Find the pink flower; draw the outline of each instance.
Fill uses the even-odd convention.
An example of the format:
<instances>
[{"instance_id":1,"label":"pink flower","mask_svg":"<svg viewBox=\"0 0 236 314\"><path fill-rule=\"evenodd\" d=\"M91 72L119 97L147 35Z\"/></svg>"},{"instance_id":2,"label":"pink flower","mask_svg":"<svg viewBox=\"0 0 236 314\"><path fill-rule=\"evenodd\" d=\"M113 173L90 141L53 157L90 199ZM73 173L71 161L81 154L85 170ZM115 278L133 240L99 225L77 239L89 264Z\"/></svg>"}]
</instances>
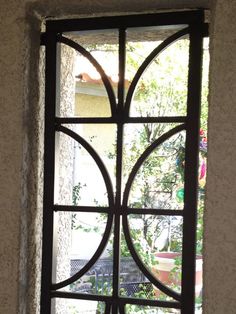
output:
<instances>
[{"instance_id":1,"label":"pink flower","mask_svg":"<svg viewBox=\"0 0 236 314\"><path fill-rule=\"evenodd\" d=\"M199 178L200 180L204 178L206 173L206 164L204 160L203 160L200 167L200 173Z\"/></svg>"},{"instance_id":2,"label":"pink flower","mask_svg":"<svg viewBox=\"0 0 236 314\"><path fill-rule=\"evenodd\" d=\"M200 136L204 136L205 133L203 129L200 129Z\"/></svg>"}]
</instances>

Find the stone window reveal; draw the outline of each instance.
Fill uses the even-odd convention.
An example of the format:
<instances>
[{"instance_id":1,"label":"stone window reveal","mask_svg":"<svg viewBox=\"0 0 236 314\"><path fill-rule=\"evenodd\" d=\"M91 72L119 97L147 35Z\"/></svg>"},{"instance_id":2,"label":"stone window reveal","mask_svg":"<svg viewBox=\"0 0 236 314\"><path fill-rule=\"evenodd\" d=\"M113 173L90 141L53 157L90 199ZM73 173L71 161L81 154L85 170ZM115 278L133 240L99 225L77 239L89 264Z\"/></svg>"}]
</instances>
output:
<instances>
[{"instance_id":1,"label":"stone window reveal","mask_svg":"<svg viewBox=\"0 0 236 314\"><path fill-rule=\"evenodd\" d=\"M46 49L45 122L44 203L41 314L60 313L172 313L194 314L195 300L196 223L197 209L199 127L201 88L202 52L203 38L207 32L202 10L180 12L70 20L46 21L46 31L41 37ZM162 55L181 41L180 50L183 54L183 63L175 56L171 78L175 78L175 66L184 67L187 75L179 81L175 80L171 89L180 103L174 104L170 95L165 96L164 89L165 72L159 73ZM172 274L175 278L169 283L161 275L159 254L172 242L176 246L179 271ZM72 257L70 245L74 230L80 230L81 242L85 241L90 257ZM133 53L138 50L144 41L145 54L135 59ZM157 69L156 80L148 81L154 72L151 68ZM95 71L81 66L85 63L85 59ZM176 159L182 170L176 175ZM73 71L80 57L79 72ZM163 93L156 93L157 86L163 86ZM78 242L79 253L86 249ZM104 59L110 65L106 68L102 64ZM97 240L91 237L97 231ZM169 229L173 230L171 239ZM181 191L181 179L184 183Z\"/></svg>"}]
</instances>

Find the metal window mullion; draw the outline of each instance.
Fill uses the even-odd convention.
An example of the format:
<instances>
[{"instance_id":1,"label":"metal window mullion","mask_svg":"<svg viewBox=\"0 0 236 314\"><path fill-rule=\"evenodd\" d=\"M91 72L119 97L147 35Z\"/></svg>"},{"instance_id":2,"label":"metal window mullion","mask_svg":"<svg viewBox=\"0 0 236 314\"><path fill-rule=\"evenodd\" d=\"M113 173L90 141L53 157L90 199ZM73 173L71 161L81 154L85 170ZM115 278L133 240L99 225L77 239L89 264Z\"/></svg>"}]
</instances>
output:
<instances>
[{"instance_id":1,"label":"metal window mullion","mask_svg":"<svg viewBox=\"0 0 236 314\"><path fill-rule=\"evenodd\" d=\"M78 19L56 20L48 21L48 26L50 30L57 32L70 32L88 30L111 29L115 29L124 27L139 27L152 26L181 25L186 24L193 23L197 21L202 11L198 10L193 10L191 11L165 12L153 14L154 13L146 14L141 14L120 16L98 17Z\"/></svg>"},{"instance_id":2,"label":"metal window mullion","mask_svg":"<svg viewBox=\"0 0 236 314\"><path fill-rule=\"evenodd\" d=\"M111 213L112 209L109 207L105 207L87 206L67 205L62 205L54 204L53 208L54 212L84 212L89 213L87 212L96 213L104 213L108 214Z\"/></svg>"},{"instance_id":3,"label":"metal window mullion","mask_svg":"<svg viewBox=\"0 0 236 314\"><path fill-rule=\"evenodd\" d=\"M119 123L119 118L115 116L113 117L61 117L56 117L56 122L58 125L69 124L80 124L78 123L85 124L112 124ZM183 116L170 116L164 117L166 116L160 117L127 117L127 116L123 118L123 122L126 123L179 123L185 123L187 117Z\"/></svg>"},{"instance_id":4,"label":"metal window mullion","mask_svg":"<svg viewBox=\"0 0 236 314\"><path fill-rule=\"evenodd\" d=\"M188 88L187 111L186 136L185 176L185 193L184 200L185 204L184 211L183 234L183 250L182 273L182 301L181 314L187 314L194 313L195 301L195 269L196 247L197 208L198 186L198 163L199 141L200 112L201 90L202 55L202 44L203 38L201 30L202 30L202 25L200 20L198 24L194 24L190 26L190 42L189 65Z\"/></svg>"},{"instance_id":5,"label":"metal window mullion","mask_svg":"<svg viewBox=\"0 0 236 314\"><path fill-rule=\"evenodd\" d=\"M125 71L125 59L126 31L123 29L119 29L119 71L118 94L118 99L117 112L116 114L118 118L117 129L117 149L116 172L116 193L115 202L114 225L114 237L113 260L113 296L114 300L112 308L112 314L117 314L118 309L119 287L120 258L120 225L121 203L122 175L122 164L123 142L123 121L124 99L124 93Z\"/></svg>"},{"instance_id":6,"label":"metal window mullion","mask_svg":"<svg viewBox=\"0 0 236 314\"><path fill-rule=\"evenodd\" d=\"M70 292L55 290L54 289L51 293L52 297L57 298L71 299L80 300L87 300L91 301L104 302L108 304L112 304L113 298L112 296L102 295L91 294L87 294L75 292ZM162 300L146 299L138 298L124 297L120 297L119 301L119 305L134 304L132 305L149 306L155 307L157 306L167 308L172 308L179 309L180 307L180 303L175 301L166 301Z\"/></svg>"},{"instance_id":7,"label":"metal window mullion","mask_svg":"<svg viewBox=\"0 0 236 314\"><path fill-rule=\"evenodd\" d=\"M54 192L54 173L55 151L55 128L54 123L55 119L56 89L57 48L56 39L56 34L52 32L47 32L45 40L46 48L45 82L46 80L45 89L45 116L44 151L44 186L43 209L43 231L42 254L42 272L41 295L41 305L40 314L51 314L51 295L50 293L52 281L52 261L53 239L53 214Z\"/></svg>"}]
</instances>

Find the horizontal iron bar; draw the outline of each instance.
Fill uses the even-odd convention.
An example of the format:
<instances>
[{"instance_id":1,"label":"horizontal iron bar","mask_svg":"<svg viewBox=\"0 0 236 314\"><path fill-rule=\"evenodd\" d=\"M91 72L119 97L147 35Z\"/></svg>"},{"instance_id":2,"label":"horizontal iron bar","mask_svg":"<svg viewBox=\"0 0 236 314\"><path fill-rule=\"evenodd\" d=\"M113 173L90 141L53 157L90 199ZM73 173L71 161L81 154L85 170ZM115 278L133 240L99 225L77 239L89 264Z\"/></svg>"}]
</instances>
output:
<instances>
[{"instance_id":1,"label":"horizontal iron bar","mask_svg":"<svg viewBox=\"0 0 236 314\"><path fill-rule=\"evenodd\" d=\"M56 116L55 121L57 124L69 124L86 123L90 123L95 124L93 123L101 124L112 123L116 123L116 121L114 118L110 117L87 117L89 118L83 117L57 117Z\"/></svg>"},{"instance_id":2,"label":"horizontal iron bar","mask_svg":"<svg viewBox=\"0 0 236 314\"><path fill-rule=\"evenodd\" d=\"M184 214L184 210L168 209L143 208L134 208L121 206L120 214L126 214L124 215L135 214L145 214L156 215L177 216L183 216ZM84 212L105 213L112 214L118 211L117 209L113 208L106 207L86 206L63 205L62 205L57 204L52 207L55 212L59 211L72 212Z\"/></svg>"},{"instance_id":3,"label":"horizontal iron bar","mask_svg":"<svg viewBox=\"0 0 236 314\"><path fill-rule=\"evenodd\" d=\"M54 204L53 210L56 211L74 212L92 212L107 213L111 213L112 211L109 207L105 207L87 206L83 206L65 205L60 205L56 204L55 206Z\"/></svg>"},{"instance_id":4,"label":"horizontal iron bar","mask_svg":"<svg viewBox=\"0 0 236 314\"><path fill-rule=\"evenodd\" d=\"M204 23L203 26L203 37L209 37L209 25L208 23ZM46 33L44 32L42 32L40 38L40 44L41 46L45 46L46 44Z\"/></svg>"},{"instance_id":5,"label":"horizontal iron bar","mask_svg":"<svg viewBox=\"0 0 236 314\"><path fill-rule=\"evenodd\" d=\"M145 214L158 215L175 216L182 216L184 215L184 211L183 210L167 209L163 209L145 208L135 208L125 207L127 208L123 208L125 214Z\"/></svg>"},{"instance_id":6,"label":"horizontal iron bar","mask_svg":"<svg viewBox=\"0 0 236 314\"><path fill-rule=\"evenodd\" d=\"M126 304L130 304L145 305L162 307L169 308L181 308L181 304L180 302L172 301L165 301L141 299L130 298L126 298L122 297L123 298L120 298L121 303Z\"/></svg>"},{"instance_id":7,"label":"horizontal iron bar","mask_svg":"<svg viewBox=\"0 0 236 314\"><path fill-rule=\"evenodd\" d=\"M111 296L95 295L89 294L75 293L69 292L57 291L53 290L52 292L51 290L51 297L54 298L59 298L76 299L86 300L95 301L102 301L106 302L107 301L111 301L112 299L112 297Z\"/></svg>"},{"instance_id":8,"label":"horizontal iron bar","mask_svg":"<svg viewBox=\"0 0 236 314\"><path fill-rule=\"evenodd\" d=\"M125 120L126 123L140 123L144 122L153 123L157 122L160 123L173 123L177 122L182 123L186 122L186 117L184 116L166 116L162 117L129 117L126 119Z\"/></svg>"},{"instance_id":9,"label":"horizontal iron bar","mask_svg":"<svg viewBox=\"0 0 236 314\"><path fill-rule=\"evenodd\" d=\"M119 303L124 304L134 304L146 306L145 305L160 307L171 308L177 308L177 309L181 308L181 302L169 301L149 300L145 299L127 298L121 297L115 300L119 302ZM95 301L112 302L114 298L111 296L98 295L86 294L67 292L59 291L51 291L51 297L54 298L58 298L77 299Z\"/></svg>"},{"instance_id":10,"label":"horizontal iron bar","mask_svg":"<svg viewBox=\"0 0 236 314\"><path fill-rule=\"evenodd\" d=\"M110 29L126 27L140 27L149 26L178 25L196 23L199 21L200 16L202 16L203 12L198 10L194 10L190 11L168 12L163 13L149 14L141 14L122 16L101 17L89 18L72 19L62 20L52 20L46 21L46 27L47 31L60 32L68 32L86 30Z\"/></svg>"},{"instance_id":11,"label":"horizontal iron bar","mask_svg":"<svg viewBox=\"0 0 236 314\"><path fill-rule=\"evenodd\" d=\"M120 117L94 117L90 118L82 117L56 117L54 121L58 124L65 124L90 123L94 124L117 123L121 123L121 121ZM122 123L182 123L186 122L186 117L184 116L175 116L171 117L167 116L168 117L130 117L122 118Z\"/></svg>"}]
</instances>

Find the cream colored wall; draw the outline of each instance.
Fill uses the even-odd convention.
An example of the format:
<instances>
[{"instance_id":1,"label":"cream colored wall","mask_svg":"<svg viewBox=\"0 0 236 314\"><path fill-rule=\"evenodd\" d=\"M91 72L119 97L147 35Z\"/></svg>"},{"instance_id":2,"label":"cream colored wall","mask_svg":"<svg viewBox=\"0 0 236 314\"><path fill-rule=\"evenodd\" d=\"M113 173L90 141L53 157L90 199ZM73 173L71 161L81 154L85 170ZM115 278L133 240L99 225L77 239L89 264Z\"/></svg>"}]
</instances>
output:
<instances>
[{"instance_id":1,"label":"cream colored wall","mask_svg":"<svg viewBox=\"0 0 236 314\"><path fill-rule=\"evenodd\" d=\"M91 116L91 112L94 117L101 117L101 113L103 117L107 117L111 116L111 111L109 107L109 104L108 97L104 96L96 96L77 93L75 95L75 104L76 102L75 109L75 114L76 116L85 117Z\"/></svg>"},{"instance_id":2,"label":"cream colored wall","mask_svg":"<svg viewBox=\"0 0 236 314\"><path fill-rule=\"evenodd\" d=\"M113 152L114 148L113 146L115 143L116 129L115 125L111 126L112 125L104 125L100 126L89 124L85 124L82 128L82 133L87 140L92 139L92 144L98 153L100 153L104 160L105 154L103 153ZM111 117L111 111L109 107L108 97L100 96L96 96L81 94L76 93L75 98L75 115L82 117L86 117L91 116L98 117ZM98 132L99 132L99 136L96 136Z\"/></svg>"},{"instance_id":3,"label":"cream colored wall","mask_svg":"<svg viewBox=\"0 0 236 314\"><path fill-rule=\"evenodd\" d=\"M87 0L42 0L36 1L20 0L12 0L0 2L0 21L1 35L0 58L0 185L0 230L1 234L0 249L0 313L14 314L19 313L37 313L34 296L39 293L39 265L35 264L35 258L40 255L40 217L42 184L38 184L42 177L42 108L39 104L38 85L38 59L40 22L45 16L92 15L114 12L151 11L164 8L209 7L210 1L194 1L156 0L144 1L134 0L130 1L122 0L118 1L104 0L97 1ZM236 235L236 210L235 206L236 168L236 109L235 105L236 93L236 18L236 2L231 0L211 1L212 13L211 42L210 97L209 130L209 165L207 189L207 202L205 220L205 261L204 314L231 314L235 312L236 304ZM43 81L42 71L40 77Z\"/></svg>"},{"instance_id":4,"label":"cream colored wall","mask_svg":"<svg viewBox=\"0 0 236 314\"><path fill-rule=\"evenodd\" d=\"M205 276L204 277L204 314L231 314L236 312L236 210L236 31L236 1L231 1L219 0L213 13L213 22L211 28L212 40L210 49L211 55L210 78L209 133L209 142L207 196L205 216L204 265Z\"/></svg>"},{"instance_id":5,"label":"cream colored wall","mask_svg":"<svg viewBox=\"0 0 236 314\"><path fill-rule=\"evenodd\" d=\"M31 129L33 126L27 119L27 111L25 107L25 70L28 56L24 46L26 25L24 7L18 3L13 1L10 3L1 2L0 9L1 44L0 53L0 161L0 231L1 235L0 248L0 313L17 313L19 306L18 302L19 296L19 288L24 289L23 287L27 284L26 272L19 273L20 252L21 238L21 217L24 217L24 225L22 224L23 231L26 235L28 231L27 225L29 221L26 215L26 200L28 197L27 187L25 185L27 173L23 171L29 157L24 161L23 156L27 149L27 123ZM25 255L21 256L22 266L27 259ZM32 114L32 121L36 118Z\"/></svg>"}]
</instances>

